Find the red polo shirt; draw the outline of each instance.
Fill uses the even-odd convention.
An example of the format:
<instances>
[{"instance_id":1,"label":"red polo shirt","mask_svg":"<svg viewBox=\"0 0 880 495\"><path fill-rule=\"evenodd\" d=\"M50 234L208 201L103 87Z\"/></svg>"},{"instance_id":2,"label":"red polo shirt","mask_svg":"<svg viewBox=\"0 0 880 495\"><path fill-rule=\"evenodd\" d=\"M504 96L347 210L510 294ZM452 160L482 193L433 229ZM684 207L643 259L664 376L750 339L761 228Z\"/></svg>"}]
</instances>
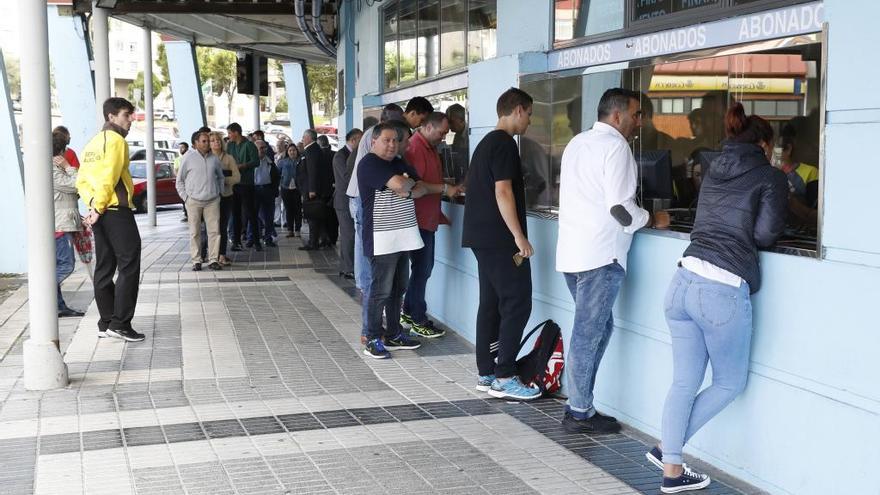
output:
<instances>
[{"instance_id":1,"label":"red polo shirt","mask_svg":"<svg viewBox=\"0 0 880 495\"><path fill-rule=\"evenodd\" d=\"M442 166L439 155L435 148L429 144L418 130L409 141L409 146L404 157L406 162L414 168L424 182L432 184L439 184L443 182ZM441 203L441 194L430 194L414 200L418 225L420 229L435 232L440 224L450 224L449 220L443 215L440 207Z\"/></svg>"}]
</instances>

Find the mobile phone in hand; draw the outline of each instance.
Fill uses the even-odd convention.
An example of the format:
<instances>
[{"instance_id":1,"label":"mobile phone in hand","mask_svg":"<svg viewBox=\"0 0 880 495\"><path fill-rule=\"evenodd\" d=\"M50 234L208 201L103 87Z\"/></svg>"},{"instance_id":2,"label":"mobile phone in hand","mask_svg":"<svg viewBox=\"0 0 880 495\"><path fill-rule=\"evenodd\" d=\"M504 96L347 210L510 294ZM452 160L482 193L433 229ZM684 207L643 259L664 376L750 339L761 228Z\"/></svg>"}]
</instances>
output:
<instances>
[{"instance_id":1,"label":"mobile phone in hand","mask_svg":"<svg viewBox=\"0 0 880 495\"><path fill-rule=\"evenodd\" d=\"M517 253L513 255L513 260L516 267L519 267L523 262L525 258L518 253Z\"/></svg>"}]
</instances>

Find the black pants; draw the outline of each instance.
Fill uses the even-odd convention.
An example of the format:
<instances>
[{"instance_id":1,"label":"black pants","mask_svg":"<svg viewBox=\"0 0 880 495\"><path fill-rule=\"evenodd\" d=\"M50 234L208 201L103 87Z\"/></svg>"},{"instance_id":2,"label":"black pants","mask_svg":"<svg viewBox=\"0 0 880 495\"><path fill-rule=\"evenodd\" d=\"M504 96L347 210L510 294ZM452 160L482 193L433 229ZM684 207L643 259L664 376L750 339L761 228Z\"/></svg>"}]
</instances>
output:
<instances>
[{"instance_id":1,"label":"black pants","mask_svg":"<svg viewBox=\"0 0 880 495\"><path fill-rule=\"evenodd\" d=\"M339 221L336 210L334 208L328 207L328 211L327 220L325 224L325 232L327 237L327 241L331 244L336 244L339 237Z\"/></svg>"},{"instance_id":2,"label":"black pants","mask_svg":"<svg viewBox=\"0 0 880 495\"><path fill-rule=\"evenodd\" d=\"M323 213L320 217L312 217L306 219L309 227L309 235L307 245L314 247L316 247L321 243L322 239L326 239L327 212L326 210L330 208L325 207ZM308 195L304 194L302 198L303 202L309 201ZM325 204L327 202L322 200Z\"/></svg>"},{"instance_id":3,"label":"black pants","mask_svg":"<svg viewBox=\"0 0 880 495\"><path fill-rule=\"evenodd\" d=\"M132 210L124 208L119 210L107 210L93 227L95 242L95 251L96 257L94 279L95 300L100 314L98 326L101 331L109 328L118 330L131 329L131 321L135 312L139 288L141 240ZM113 278L118 268L118 274L115 284Z\"/></svg>"},{"instance_id":4,"label":"black pants","mask_svg":"<svg viewBox=\"0 0 880 495\"><path fill-rule=\"evenodd\" d=\"M301 203L302 199L298 189L289 189L281 188L281 194L282 200L284 204L288 231L293 232L298 232L301 230L302 220L302 207Z\"/></svg>"},{"instance_id":5,"label":"black pants","mask_svg":"<svg viewBox=\"0 0 880 495\"><path fill-rule=\"evenodd\" d=\"M254 187L255 193L255 199L260 220L263 226L262 232L258 225L254 232L253 237L254 242L258 242L261 237L266 241L271 241L275 232L274 225L275 200L277 191L270 185L259 185Z\"/></svg>"},{"instance_id":6,"label":"black pants","mask_svg":"<svg viewBox=\"0 0 880 495\"><path fill-rule=\"evenodd\" d=\"M349 210L348 205L344 208L336 208L335 210L339 226L339 255L340 259L339 270L342 273L354 273L354 253L355 231L355 226Z\"/></svg>"},{"instance_id":7,"label":"black pants","mask_svg":"<svg viewBox=\"0 0 880 495\"><path fill-rule=\"evenodd\" d=\"M399 321L402 301L408 278L408 266L409 262L408 251L370 257L372 276L367 311L368 339L376 339L383 336L393 338L400 334L401 329ZM382 325L383 310L385 315L387 328L383 332Z\"/></svg>"},{"instance_id":8,"label":"black pants","mask_svg":"<svg viewBox=\"0 0 880 495\"><path fill-rule=\"evenodd\" d=\"M243 229L249 224L250 239L259 242L259 232L258 209L256 202L255 186L249 185L239 185L234 186L233 220L233 245L240 244Z\"/></svg>"},{"instance_id":9,"label":"black pants","mask_svg":"<svg viewBox=\"0 0 880 495\"><path fill-rule=\"evenodd\" d=\"M477 260L478 267L480 298L477 317L476 340L476 358L479 375L494 375L501 378L513 377L516 373L516 360L523 332L530 316L532 304L532 286L529 260L526 260L517 268L513 260L514 249L482 249L474 248L473 252Z\"/></svg>"},{"instance_id":10,"label":"black pants","mask_svg":"<svg viewBox=\"0 0 880 495\"><path fill-rule=\"evenodd\" d=\"M234 200L232 196L226 197L221 196L220 207L220 247L219 251L220 255L226 256L227 253L229 222L232 211Z\"/></svg>"}]
</instances>

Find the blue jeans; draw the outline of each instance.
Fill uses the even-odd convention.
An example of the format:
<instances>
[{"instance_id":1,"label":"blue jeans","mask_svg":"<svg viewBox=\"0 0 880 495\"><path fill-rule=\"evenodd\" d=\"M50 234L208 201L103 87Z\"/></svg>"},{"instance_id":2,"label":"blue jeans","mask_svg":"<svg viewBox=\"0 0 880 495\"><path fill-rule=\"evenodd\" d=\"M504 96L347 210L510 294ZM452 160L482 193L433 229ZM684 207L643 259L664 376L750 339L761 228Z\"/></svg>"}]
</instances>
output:
<instances>
[{"instance_id":1,"label":"blue jeans","mask_svg":"<svg viewBox=\"0 0 880 495\"><path fill-rule=\"evenodd\" d=\"M747 380L752 329L752 311L749 286L745 281L738 288L704 278L680 267L670 285L665 298L665 315L671 333L673 357L673 380L665 402L662 420L662 441L663 463L682 464L682 447L697 431L731 402L744 390ZM707 362L712 362L712 385L697 394L704 378Z\"/></svg>"},{"instance_id":2,"label":"blue jeans","mask_svg":"<svg viewBox=\"0 0 880 495\"><path fill-rule=\"evenodd\" d=\"M75 256L74 249L72 245L72 236L68 233L64 233L64 235L56 239L56 271L57 293L57 308L59 312L67 307L63 298L60 285L73 271L75 266Z\"/></svg>"},{"instance_id":3,"label":"blue jeans","mask_svg":"<svg viewBox=\"0 0 880 495\"><path fill-rule=\"evenodd\" d=\"M263 225L263 240L270 241L277 237L274 225L275 191L271 185L260 185L255 186L256 200L259 218ZM254 242L258 242L260 236L254 235ZM255 230L256 234L260 232L259 226Z\"/></svg>"},{"instance_id":4,"label":"blue jeans","mask_svg":"<svg viewBox=\"0 0 880 495\"><path fill-rule=\"evenodd\" d=\"M411 265L411 272L404 299L403 312L410 317L417 323L425 323L427 319L427 307L425 299L426 286L434 265L435 232L419 229L424 245L421 249L409 252L409 257Z\"/></svg>"},{"instance_id":5,"label":"blue jeans","mask_svg":"<svg viewBox=\"0 0 880 495\"><path fill-rule=\"evenodd\" d=\"M568 398L565 410L577 419L586 419L595 415L593 390L598 369L613 330L614 323L612 309L625 275L624 269L616 262L595 269L577 273L564 273L565 279L575 303L575 315L572 333L566 356L565 373Z\"/></svg>"},{"instance_id":6,"label":"blue jeans","mask_svg":"<svg viewBox=\"0 0 880 495\"><path fill-rule=\"evenodd\" d=\"M367 321L368 329L367 338L372 339L377 339L381 337L393 338L401 333L400 316L401 304L408 277L408 251L381 255L371 257L373 279L371 283L369 299L365 300L363 305L367 310L368 319ZM386 318L386 327L383 332L382 323L383 311Z\"/></svg>"},{"instance_id":7,"label":"blue jeans","mask_svg":"<svg viewBox=\"0 0 880 495\"><path fill-rule=\"evenodd\" d=\"M368 335L367 301L369 300L372 275L371 263L369 258L363 255L363 211L360 198L349 198L349 204L350 212L355 223L355 231L354 262L356 287L361 290L362 298L362 336Z\"/></svg>"}]
</instances>

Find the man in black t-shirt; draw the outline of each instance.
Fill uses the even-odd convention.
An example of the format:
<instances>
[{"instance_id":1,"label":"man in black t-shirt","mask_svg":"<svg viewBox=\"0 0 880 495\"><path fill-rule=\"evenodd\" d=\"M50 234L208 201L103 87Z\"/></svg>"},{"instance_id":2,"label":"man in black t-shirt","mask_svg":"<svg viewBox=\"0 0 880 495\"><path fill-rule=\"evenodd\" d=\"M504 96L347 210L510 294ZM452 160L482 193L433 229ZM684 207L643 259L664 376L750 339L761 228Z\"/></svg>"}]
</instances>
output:
<instances>
[{"instance_id":1,"label":"man in black t-shirt","mask_svg":"<svg viewBox=\"0 0 880 495\"><path fill-rule=\"evenodd\" d=\"M486 135L475 149L467 177L462 246L471 248L477 260L480 292L480 301L477 318L476 357L479 376L476 388L494 397L528 400L540 397L541 393L538 388L522 384L516 374L516 359L522 334L531 312L532 292L529 258L534 252L527 238L524 181L519 151L513 136L523 134L529 126L533 99L521 89L510 88L499 97L496 107L499 119L495 130Z\"/></svg>"}]
</instances>

